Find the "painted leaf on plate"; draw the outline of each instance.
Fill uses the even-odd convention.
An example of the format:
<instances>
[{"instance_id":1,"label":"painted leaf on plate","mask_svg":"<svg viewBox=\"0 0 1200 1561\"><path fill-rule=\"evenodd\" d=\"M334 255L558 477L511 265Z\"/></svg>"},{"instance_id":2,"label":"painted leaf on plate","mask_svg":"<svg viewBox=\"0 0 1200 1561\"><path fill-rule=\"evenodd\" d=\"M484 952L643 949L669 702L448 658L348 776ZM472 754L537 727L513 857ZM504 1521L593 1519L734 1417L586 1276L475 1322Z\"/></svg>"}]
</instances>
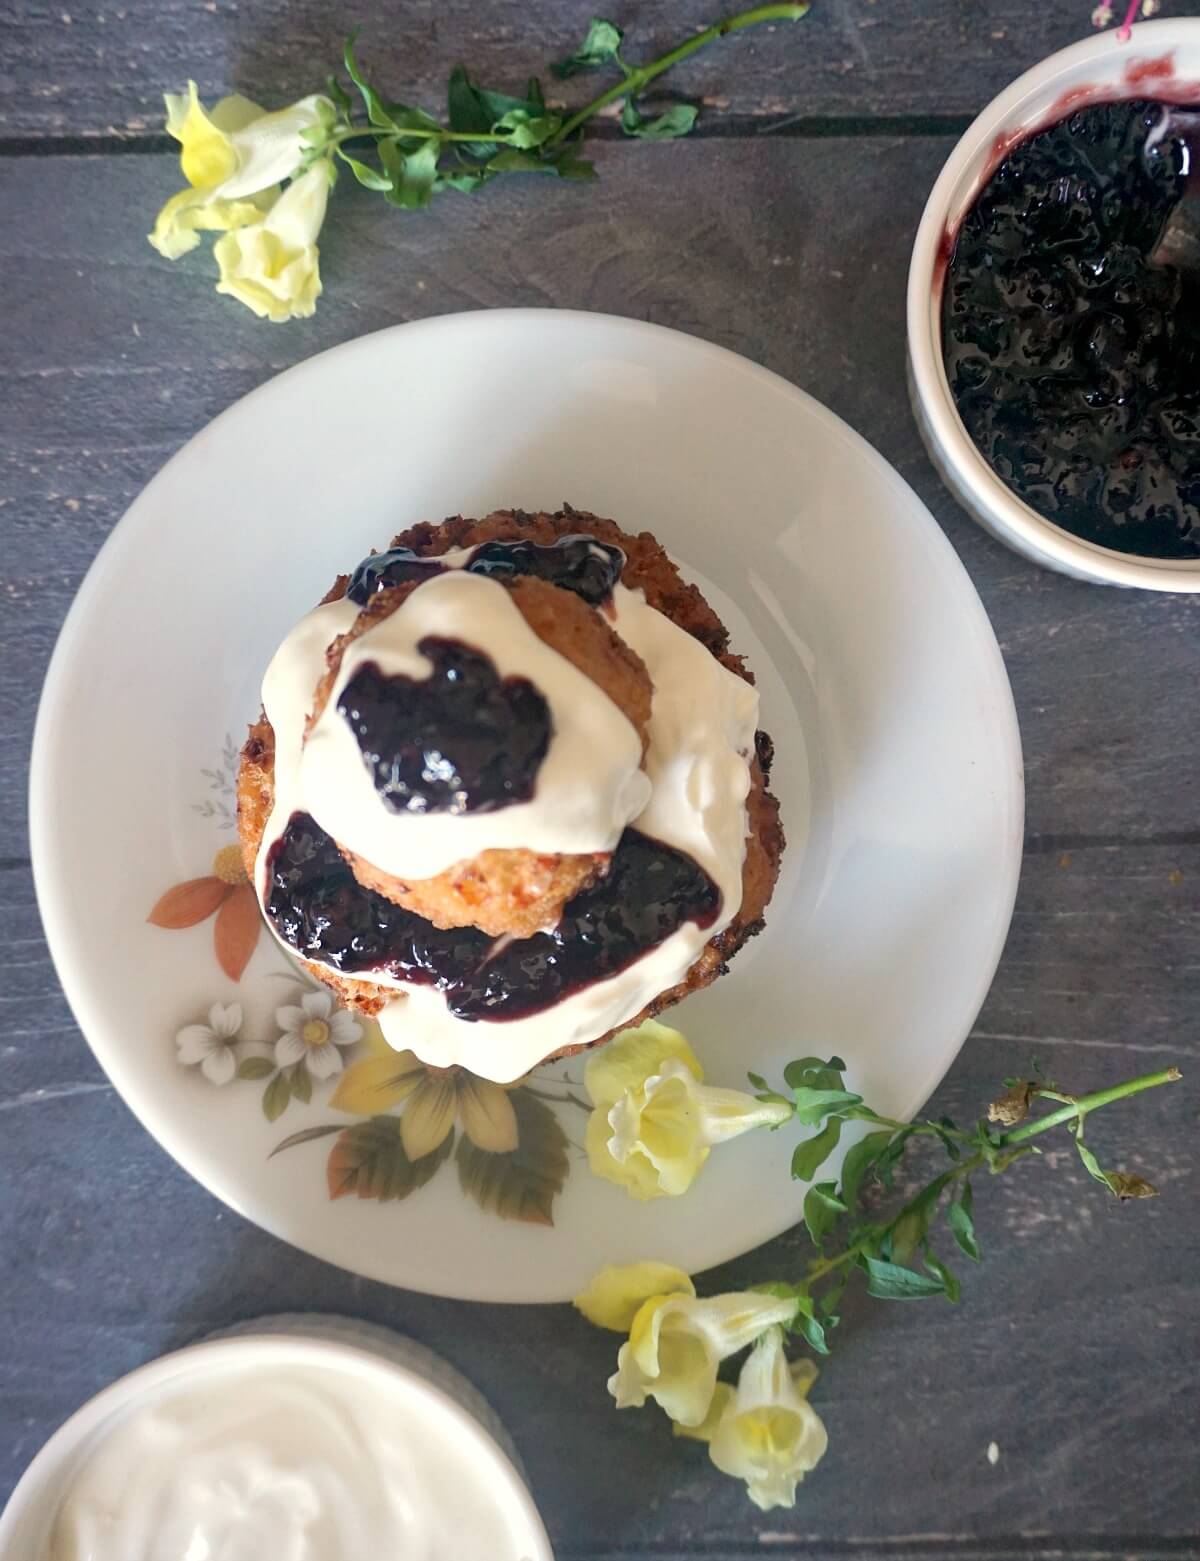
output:
<instances>
[{"instance_id":1,"label":"painted leaf on plate","mask_svg":"<svg viewBox=\"0 0 1200 1561\"><path fill-rule=\"evenodd\" d=\"M331 1200L354 1194L363 1199L377 1199L382 1202L403 1199L426 1184L453 1149L454 1133L449 1134L434 1151L416 1160L410 1160L404 1149L399 1118L378 1116L347 1128L334 1143L327 1165L328 1188Z\"/></svg>"},{"instance_id":2,"label":"painted leaf on plate","mask_svg":"<svg viewBox=\"0 0 1200 1561\"><path fill-rule=\"evenodd\" d=\"M516 1115L519 1143L515 1150L498 1153L481 1150L464 1136L459 1143L456 1159L461 1187L481 1208L502 1218L546 1225L553 1225L553 1205L566 1180L569 1170L566 1136L555 1114L527 1089L519 1088L508 1095Z\"/></svg>"}]
</instances>

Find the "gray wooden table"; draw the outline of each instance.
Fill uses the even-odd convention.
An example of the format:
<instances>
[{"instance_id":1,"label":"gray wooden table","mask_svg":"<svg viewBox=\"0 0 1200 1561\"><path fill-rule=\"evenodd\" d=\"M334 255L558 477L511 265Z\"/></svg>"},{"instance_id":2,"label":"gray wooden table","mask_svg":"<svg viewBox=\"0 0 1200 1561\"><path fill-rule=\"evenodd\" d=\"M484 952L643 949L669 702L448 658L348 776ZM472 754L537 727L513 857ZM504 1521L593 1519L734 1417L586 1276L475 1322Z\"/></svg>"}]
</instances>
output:
<instances>
[{"instance_id":1,"label":"gray wooden table","mask_svg":"<svg viewBox=\"0 0 1200 1561\"><path fill-rule=\"evenodd\" d=\"M34 908L25 824L26 755L43 670L61 621L96 550L144 482L207 420L271 375L326 346L400 320L483 305L553 305L638 315L720 342L799 382L865 433L929 503L976 581L1006 656L1024 734L1028 788L1027 854L1013 928L992 993L932 1109L970 1118L1003 1074L1025 1072L1034 1053L1080 1089L1174 1061L1196 1074L1200 1004L1199 602L1083 586L1029 566L979 532L942 491L919 446L904 393L902 301L907 254L925 194L965 120L1020 70L1088 29L1087 0L825 0L785 38L744 37L695 60L673 84L709 102L701 135L662 147L603 139L594 187L515 181L412 219L344 185L322 245L327 291L312 322L271 328L213 294L205 260L167 267L142 237L178 174L161 136L160 92L194 76L208 98L237 87L273 104L315 88L353 18L380 78L433 104L456 57L509 84L576 41L590 0L529 0L529 4L361 0L343 15L319 0L8 0L0 3L0 539L0 914L5 950L0 998L0 1500L52 1428L97 1388L146 1359L237 1319L297 1307L350 1313L393 1325L445 1354L485 1392L511 1427L560 1557L940 1556L1176 1556L1200 1554L1200 1412L1197 1407L1200 1280L1195 1079L1096 1125L1095 1139L1162 1186L1159 1202L1117 1208L1060 1152L977 1190L977 1218L991 1251L959 1308L854 1306L819 1394L833 1449L792 1513L759 1514L657 1415L615 1415L602 1387L612 1345L564 1307L516 1310L439 1301L368 1284L296 1252L221 1207L158 1149L105 1082L62 999ZM666 45L709 16L699 0L634 0L620 9L640 40ZM794 1235L714 1277L733 1285L802 1251Z\"/></svg>"}]
</instances>

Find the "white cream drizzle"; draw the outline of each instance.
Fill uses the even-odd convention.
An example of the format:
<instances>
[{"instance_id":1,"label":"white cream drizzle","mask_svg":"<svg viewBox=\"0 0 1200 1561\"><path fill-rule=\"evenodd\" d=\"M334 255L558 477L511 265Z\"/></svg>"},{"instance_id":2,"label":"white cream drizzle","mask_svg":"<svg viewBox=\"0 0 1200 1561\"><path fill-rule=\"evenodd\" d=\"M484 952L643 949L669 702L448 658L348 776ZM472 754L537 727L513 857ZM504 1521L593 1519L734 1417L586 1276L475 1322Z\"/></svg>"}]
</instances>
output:
<instances>
[{"instance_id":1,"label":"white cream drizzle","mask_svg":"<svg viewBox=\"0 0 1200 1561\"><path fill-rule=\"evenodd\" d=\"M346 650L328 702L305 743L300 763L300 785L312 817L333 839L382 870L401 878L428 878L487 849L523 848L544 853L576 854L612 851L626 826L647 804L652 783L641 769L642 742L632 723L598 685L532 631L507 589L495 580L456 569L422 583L396 611L354 640ZM534 685L549 705L553 734L530 800L485 812L419 814L392 811L381 800L350 725L336 710L341 692L364 665L374 663L385 676L429 677L432 668L416 647L423 638L441 635L459 638L489 655L502 678L523 677Z\"/></svg>"},{"instance_id":2,"label":"white cream drizzle","mask_svg":"<svg viewBox=\"0 0 1200 1561\"><path fill-rule=\"evenodd\" d=\"M741 905L750 772L758 713L757 690L723 666L696 639L646 602L643 592L616 585L613 600L615 630L646 664L654 687L645 769L651 781L651 796L632 824L644 833L692 856L716 883L723 897L719 918L705 929L690 921L615 976L593 983L543 1011L509 1021L468 1021L455 1017L434 987L405 984L383 973L355 974L395 993L379 1014L382 1031L391 1046L411 1050L432 1066L460 1065L484 1078L510 1083L559 1049L587 1043L632 1018L653 998L681 981L708 941L730 925ZM325 645L354 619L355 605L339 602L318 609L299 624L274 658L263 685L264 709L276 732L275 806L264 837L255 875L261 897L266 893L266 854L294 811L308 811L328 828L304 800L300 759L304 724L323 668ZM483 647L500 662L499 647L489 643ZM588 777L592 758L587 756L579 773Z\"/></svg>"}]
</instances>

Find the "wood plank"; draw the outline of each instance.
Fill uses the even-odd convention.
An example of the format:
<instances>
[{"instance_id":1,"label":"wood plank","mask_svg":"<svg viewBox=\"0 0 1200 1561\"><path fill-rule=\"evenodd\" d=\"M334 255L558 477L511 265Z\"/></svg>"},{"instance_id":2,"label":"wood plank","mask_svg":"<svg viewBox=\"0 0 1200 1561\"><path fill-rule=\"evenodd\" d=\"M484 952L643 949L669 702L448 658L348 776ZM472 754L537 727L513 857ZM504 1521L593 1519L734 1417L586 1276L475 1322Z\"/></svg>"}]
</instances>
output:
<instances>
[{"instance_id":1,"label":"wood plank","mask_svg":"<svg viewBox=\"0 0 1200 1561\"><path fill-rule=\"evenodd\" d=\"M805 385L868 434L928 500L972 572L1004 645L1028 748L1029 849L1012 936L992 996L933 1108L967 1118L1036 1053L1062 1080L1084 1087L1196 1054L1200 848L1190 783L1196 769L1194 605L1184 600L1090 588L1033 569L986 537L948 501L921 453L903 395L903 272L919 207L947 141L761 139L605 149L603 182L586 191L518 183L408 219L344 188L323 249L328 291L312 323L269 328L212 294L204 258L167 267L140 237L174 180L169 158L41 158L0 163L0 259L13 325L1 343L7 408L0 442L0 858L0 909L8 952L0 1040L1 1322L8 1340L0 1428L0 1495L58 1419L121 1370L234 1319L297 1306L347 1312L397 1326L445 1353L490 1396L512 1429L561 1557L801 1554L926 1557L1189 1554L1200 1517L1189 1455L1200 1427L1185 1360L1200 1271L1193 1097L1148 1098L1095 1133L1122 1163L1156 1176L1166 1194L1158 1204L1117 1209L1059 1153L977 1189L979 1224L989 1250L962 1307L854 1307L817 1393L834 1447L794 1513L758 1514L654 1413L616 1415L603 1392L613 1344L563 1309L472 1307L385 1290L297 1254L224 1210L155 1147L107 1086L71 1021L40 938L24 856L24 761L41 672L55 629L101 540L160 461L237 395L319 348L403 318L498 303L551 304L637 314L728 344ZM713 1284L739 1285L800 1264L804 1243L794 1234L713 1276Z\"/></svg>"},{"instance_id":2,"label":"wood plank","mask_svg":"<svg viewBox=\"0 0 1200 1561\"><path fill-rule=\"evenodd\" d=\"M361 54L389 95L440 107L450 66L461 59L489 85L513 87L578 46L594 8L593 0L497 1L483 10L465 0L411 0L401 10L383 0L360 0L347 12L313 0L5 0L0 9L0 136L10 138L161 131L163 90L180 90L191 76L209 99L235 89L274 107L318 89L337 63L350 18L361 24ZM959 0L826 0L792 31L746 34L689 62L671 82L671 90L703 100L721 114L778 123L799 116L973 114L1022 70L1089 31L1088 4L993 6ZM644 0L608 8L629 31L631 59L651 58L738 5L710 0ZM587 87L576 83L569 102L587 101Z\"/></svg>"}]
</instances>

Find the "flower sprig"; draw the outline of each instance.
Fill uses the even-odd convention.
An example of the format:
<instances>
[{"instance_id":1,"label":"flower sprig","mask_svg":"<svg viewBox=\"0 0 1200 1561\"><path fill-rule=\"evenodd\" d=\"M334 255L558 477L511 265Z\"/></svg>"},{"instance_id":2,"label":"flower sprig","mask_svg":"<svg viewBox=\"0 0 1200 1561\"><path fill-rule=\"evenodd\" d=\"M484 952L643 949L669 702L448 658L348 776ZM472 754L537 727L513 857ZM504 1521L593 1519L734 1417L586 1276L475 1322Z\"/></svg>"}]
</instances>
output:
<instances>
[{"instance_id":1,"label":"flower sprig","mask_svg":"<svg viewBox=\"0 0 1200 1561\"><path fill-rule=\"evenodd\" d=\"M1040 1150L1034 1140L1058 1128L1069 1134L1087 1172L1120 1202L1156 1196L1156 1189L1137 1174L1103 1168L1084 1134L1095 1111L1180 1078L1174 1066L1088 1094L1074 1095L1041 1077L1005 1080L1005 1090L972 1127L960 1127L948 1117L904 1123L878 1114L844 1084L845 1063L806 1056L787 1065L784 1090L773 1089L756 1073L749 1076L771 1132L791 1123L811 1130L792 1156L792 1176L809 1183L802 1217L816 1252L798 1277L768 1280L749 1290L699 1299L689 1275L660 1262L605 1268L575 1303L592 1322L627 1334L608 1388L619 1408L636 1407L653 1397L674 1423L676 1432L707 1443L715 1466L746 1481L750 1498L761 1508L793 1505L797 1485L826 1452L825 1430L807 1395L817 1372L811 1359L787 1360L786 1341L798 1337L817 1355L827 1356L846 1286L861 1274L868 1294L882 1300L960 1299L961 1283L933 1242L940 1221L959 1252L974 1263L981 1257L973 1210L972 1176L1002 1173ZM872 1184L887 1194L906 1151L918 1139L933 1140L949 1163L898 1208L876 1214L867 1195ZM866 1123L870 1130L847 1150L837 1177L813 1181L851 1123ZM750 1346L736 1386L718 1380L720 1364ZM1054 1109L1033 1115L1043 1101Z\"/></svg>"},{"instance_id":2,"label":"flower sprig","mask_svg":"<svg viewBox=\"0 0 1200 1561\"><path fill-rule=\"evenodd\" d=\"M213 250L221 274L217 290L236 298L264 318L279 321L312 315L321 290L317 241L339 165L397 209L417 212L446 190L470 195L507 173L539 173L574 180L595 178L594 164L579 155L589 122L620 101L620 127L629 136L649 141L678 138L693 130L699 110L682 102L649 117L639 105L639 96L669 69L719 39L763 23L800 20L810 7L803 3L758 5L712 24L663 54L641 64L629 64L623 53L624 33L611 21L594 17L580 48L552 68L560 80L605 67L617 71L618 80L574 111L548 103L537 77L530 78L521 96L482 87L461 64L449 74L446 122L415 106L391 99L367 79L358 62L353 34L344 48L343 65L350 85L330 75L327 94L314 94L272 114L240 95L223 99L207 113L191 81L186 96L167 95L167 131L181 143L181 168L188 185L163 206L149 240L165 258L176 259L198 245L200 230L220 233Z\"/></svg>"}]
</instances>

